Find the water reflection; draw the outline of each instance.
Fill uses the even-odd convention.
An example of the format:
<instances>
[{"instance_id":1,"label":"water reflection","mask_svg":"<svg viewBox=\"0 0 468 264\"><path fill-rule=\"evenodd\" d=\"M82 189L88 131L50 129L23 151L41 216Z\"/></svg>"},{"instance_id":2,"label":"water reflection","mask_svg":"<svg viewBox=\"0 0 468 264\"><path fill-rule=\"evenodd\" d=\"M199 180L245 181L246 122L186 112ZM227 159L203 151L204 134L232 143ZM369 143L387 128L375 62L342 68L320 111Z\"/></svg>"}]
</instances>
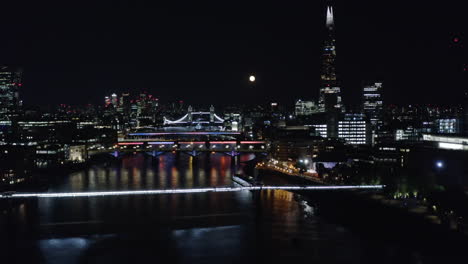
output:
<instances>
[{"instance_id":1,"label":"water reflection","mask_svg":"<svg viewBox=\"0 0 468 264\"><path fill-rule=\"evenodd\" d=\"M298 263L307 255L307 262L348 263L361 263L375 241L362 240L339 225L328 223L311 212L299 195L279 190L269 190L260 192L206 193L172 194L148 196L127 196L53 199L49 198L26 201L0 218L1 230L8 230L8 235L0 238L15 255L14 259L20 259L21 248L27 247L40 253L30 256L29 263L127 263L124 256L130 256L141 261L154 263L157 254L171 254L179 257L172 263L217 263L221 262L244 263L260 262L265 257L279 261L288 261ZM240 161L252 159L251 155L241 156L235 159L221 154L193 157L186 155L167 154L155 158L139 154L125 157L109 166L95 166L86 170L68 175L63 182L51 187L50 192L174 188L183 188L231 185L231 175L246 168ZM379 252L384 256L389 254L398 255L399 248L392 248L392 253ZM386 250L390 248L380 242L378 246Z\"/></svg>"},{"instance_id":2,"label":"water reflection","mask_svg":"<svg viewBox=\"0 0 468 264\"><path fill-rule=\"evenodd\" d=\"M115 190L132 190L162 188L184 188L218 186L224 186L231 185L231 175L242 169L242 164L233 162L232 157L221 154L210 154L210 156L200 156L194 157L187 155L181 155L178 157L174 154L170 153L156 157L146 156L142 154L122 157L120 165L107 167L103 166L94 166L84 171L73 173L66 178L63 184L49 188L51 192L86 191ZM240 160L248 160L252 155L246 155Z\"/></svg>"}]
</instances>

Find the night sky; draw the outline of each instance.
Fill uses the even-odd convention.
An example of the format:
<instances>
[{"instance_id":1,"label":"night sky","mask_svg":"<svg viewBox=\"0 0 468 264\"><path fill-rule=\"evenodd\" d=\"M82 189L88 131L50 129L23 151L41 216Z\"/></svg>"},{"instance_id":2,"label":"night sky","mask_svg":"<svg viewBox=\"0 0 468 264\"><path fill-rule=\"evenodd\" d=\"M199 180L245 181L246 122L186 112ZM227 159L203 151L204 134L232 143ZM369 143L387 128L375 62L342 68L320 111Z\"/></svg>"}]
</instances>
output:
<instances>
[{"instance_id":1,"label":"night sky","mask_svg":"<svg viewBox=\"0 0 468 264\"><path fill-rule=\"evenodd\" d=\"M107 1L96 3L75 2L23 4L15 3L2 8L1 24L0 63L18 65L24 68L24 88L20 93L26 104L72 104L101 103L106 94L145 89L164 101L180 99L193 104L211 104L260 103L276 101L285 104L291 104L297 99L314 99L318 98L321 47L325 36L325 1L310 1L254 4L235 1L220 1L216 4L202 4L194 0L192 4L153 5L158 1ZM460 43L467 42L468 17L461 1L439 1L435 3L414 1L335 1L335 18L337 34L338 71L346 105L359 103L361 83L366 80L381 80L385 82L386 102L396 104L459 103L464 86L460 79L463 61L468 63L462 47L453 47L453 37L460 37ZM249 73L256 73L258 82L255 88L248 84Z\"/></svg>"}]
</instances>

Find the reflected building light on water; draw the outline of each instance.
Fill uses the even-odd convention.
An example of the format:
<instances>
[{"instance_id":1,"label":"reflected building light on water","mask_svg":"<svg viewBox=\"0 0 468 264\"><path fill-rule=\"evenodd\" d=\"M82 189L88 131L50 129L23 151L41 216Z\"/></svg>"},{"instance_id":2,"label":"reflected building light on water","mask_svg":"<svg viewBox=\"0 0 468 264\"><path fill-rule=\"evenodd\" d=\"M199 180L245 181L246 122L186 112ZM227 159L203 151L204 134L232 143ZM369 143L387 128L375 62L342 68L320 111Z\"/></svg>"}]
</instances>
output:
<instances>
[{"instance_id":1,"label":"reflected building light on water","mask_svg":"<svg viewBox=\"0 0 468 264\"><path fill-rule=\"evenodd\" d=\"M140 189L141 187L141 171L136 167L133 168L132 182L132 187L135 189Z\"/></svg>"},{"instance_id":2,"label":"reflected building light on water","mask_svg":"<svg viewBox=\"0 0 468 264\"><path fill-rule=\"evenodd\" d=\"M194 179L193 176L194 172L192 167L190 164L190 168L189 168L185 171L186 185L189 188L193 188L194 183Z\"/></svg>"},{"instance_id":3,"label":"reflected building light on water","mask_svg":"<svg viewBox=\"0 0 468 264\"><path fill-rule=\"evenodd\" d=\"M147 179L146 178L147 184L147 186L154 186L154 172L153 170L148 168L146 171L146 175Z\"/></svg>"},{"instance_id":4,"label":"reflected building light on water","mask_svg":"<svg viewBox=\"0 0 468 264\"><path fill-rule=\"evenodd\" d=\"M216 168L212 167L210 173L210 186L216 186L217 184L218 176Z\"/></svg>"},{"instance_id":5,"label":"reflected building light on water","mask_svg":"<svg viewBox=\"0 0 468 264\"><path fill-rule=\"evenodd\" d=\"M177 168L175 167L172 168L171 177L171 187L174 188L178 186L179 186L179 172Z\"/></svg>"},{"instance_id":6,"label":"reflected building light on water","mask_svg":"<svg viewBox=\"0 0 468 264\"><path fill-rule=\"evenodd\" d=\"M160 167L158 172L159 176L159 181L158 185L162 188L165 188L166 186L166 180L167 176L166 172L166 168L162 167Z\"/></svg>"}]
</instances>

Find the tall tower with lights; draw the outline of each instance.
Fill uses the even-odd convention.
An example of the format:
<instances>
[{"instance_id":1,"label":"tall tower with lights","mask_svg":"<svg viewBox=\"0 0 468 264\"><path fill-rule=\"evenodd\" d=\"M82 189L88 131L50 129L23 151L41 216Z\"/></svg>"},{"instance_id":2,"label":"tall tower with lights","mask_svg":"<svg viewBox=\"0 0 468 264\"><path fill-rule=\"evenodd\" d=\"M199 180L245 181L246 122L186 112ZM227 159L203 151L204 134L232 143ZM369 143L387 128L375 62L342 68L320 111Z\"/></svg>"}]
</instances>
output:
<instances>
[{"instance_id":1,"label":"tall tower with lights","mask_svg":"<svg viewBox=\"0 0 468 264\"><path fill-rule=\"evenodd\" d=\"M16 112L21 105L21 101L19 99L19 91L22 85L22 70L7 66L0 66L0 116L12 114Z\"/></svg>"},{"instance_id":2,"label":"tall tower with lights","mask_svg":"<svg viewBox=\"0 0 468 264\"><path fill-rule=\"evenodd\" d=\"M333 9L332 5L328 5L327 8L326 20L327 34L324 44L322 54L321 83L319 98L319 102L318 103L320 111L324 112L325 110L336 109L339 111L343 110L341 95L341 92L337 78L336 69L336 62L335 27Z\"/></svg>"}]
</instances>

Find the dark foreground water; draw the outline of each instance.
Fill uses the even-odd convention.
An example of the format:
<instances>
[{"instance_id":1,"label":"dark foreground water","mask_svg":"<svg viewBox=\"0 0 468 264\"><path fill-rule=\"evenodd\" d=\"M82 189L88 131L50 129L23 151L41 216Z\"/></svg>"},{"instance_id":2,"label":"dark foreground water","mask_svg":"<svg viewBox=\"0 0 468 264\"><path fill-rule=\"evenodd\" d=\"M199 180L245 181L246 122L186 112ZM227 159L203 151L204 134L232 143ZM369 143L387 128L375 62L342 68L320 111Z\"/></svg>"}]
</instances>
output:
<instances>
[{"instance_id":1,"label":"dark foreground water","mask_svg":"<svg viewBox=\"0 0 468 264\"><path fill-rule=\"evenodd\" d=\"M289 261L297 263L434 263L438 262L429 255L407 245L371 238L345 228L346 223L332 224L317 214L319 204L313 203L307 204L298 194L282 191L270 191L254 192L246 191L230 193L173 194L169 195L78 198L48 198L34 199L10 204L9 208L3 207L0 219L0 263L223 263L276 263ZM123 157L120 161L96 166L64 176L49 188L50 192L84 191L204 187L211 186L232 186L231 175L247 170L243 162L252 159L254 155L243 155L232 162L231 157L220 154L196 157L181 155L167 154L156 158L140 155Z\"/></svg>"}]
</instances>

